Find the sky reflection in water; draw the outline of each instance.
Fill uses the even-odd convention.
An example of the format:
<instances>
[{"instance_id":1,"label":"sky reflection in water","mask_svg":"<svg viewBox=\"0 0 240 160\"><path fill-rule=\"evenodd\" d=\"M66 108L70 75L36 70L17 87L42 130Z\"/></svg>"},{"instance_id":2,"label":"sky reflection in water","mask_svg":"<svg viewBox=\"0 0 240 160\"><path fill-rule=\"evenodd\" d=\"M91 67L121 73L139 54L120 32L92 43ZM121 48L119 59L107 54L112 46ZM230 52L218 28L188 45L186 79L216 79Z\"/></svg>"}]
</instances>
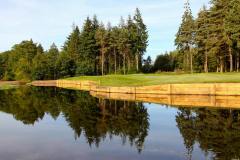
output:
<instances>
[{"instance_id":1,"label":"sky reflection in water","mask_svg":"<svg viewBox=\"0 0 240 160\"><path fill-rule=\"evenodd\" d=\"M224 110L200 108L187 108L167 107L162 105L134 102L114 101L99 99L92 97L86 92L75 91L52 88L35 88L23 87L23 88L5 91L0 91L0 151L1 159L6 160L45 160L49 159L53 160L104 159L102 160L111 159L164 159L169 160L194 159L212 159L216 158L220 159L239 158L240 152L240 135L239 110ZM227 146L227 150L222 147Z\"/></svg>"}]
</instances>

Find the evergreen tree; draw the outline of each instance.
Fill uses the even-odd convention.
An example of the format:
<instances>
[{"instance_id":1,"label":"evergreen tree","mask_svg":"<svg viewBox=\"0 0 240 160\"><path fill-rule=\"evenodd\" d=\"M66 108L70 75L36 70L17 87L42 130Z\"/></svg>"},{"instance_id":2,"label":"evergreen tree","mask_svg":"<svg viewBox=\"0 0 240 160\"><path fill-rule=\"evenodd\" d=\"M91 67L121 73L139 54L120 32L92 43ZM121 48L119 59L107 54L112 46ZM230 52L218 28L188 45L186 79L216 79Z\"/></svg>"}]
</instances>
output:
<instances>
[{"instance_id":1,"label":"evergreen tree","mask_svg":"<svg viewBox=\"0 0 240 160\"><path fill-rule=\"evenodd\" d=\"M38 44L37 49L37 54L43 54L44 52L44 50L41 44Z\"/></svg>"},{"instance_id":2,"label":"evergreen tree","mask_svg":"<svg viewBox=\"0 0 240 160\"><path fill-rule=\"evenodd\" d=\"M232 46L231 41L230 41L228 36L225 31L224 24L224 23L228 9L229 0L212 0L211 3L212 3L212 7L210 9L210 23L211 21L210 27L210 31L209 36L210 40L208 41L211 45L208 46L210 47L212 52L217 56L218 64L217 72L218 71L222 72L228 67L225 65L227 54L228 52L230 64L230 71L232 71Z\"/></svg>"},{"instance_id":3,"label":"evergreen tree","mask_svg":"<svg viewBox=\"0 0 240 160\"><path fill-rule=\"evenodd\" d=\"M116 75L117 71L117 60L119 57L118 51L117 48L118 50L117 46L118 47L117 43L118 43L119 32L119 28L115 27L113 27L110 32L109 42L109 46L111 49L113 53L114 57L114 72Z\"/></svg>"},{"instance_id":4,"label":"evergreen tree","mask_svg":"<svg viewBox=\"0 0 240 160\"><path fill-rule=\"evenodd\" d=\"M96 33L96 37L97 43L100 47L101 67L101 73L103 76L105 72L104 71L105 58L108 48L108 44L107 40L108 36L106 29L105 29L103 24L101 24Z\"/></svg>"},{"instance_id":5,"label":"evergreen tree","mask_svg":"<svg viewBox=\"0 0 240 160\"><path fill-rule=\"evenodd\" d=\"M150 56L148 56L146 60L143 60L143 65L142 69L143 73L151 73L153 70L152 60Z\"/></svg>"},{"instance_id":6,"label":"evergreen tree","mask_svg":"<svg viewBox=\"0 0 240 160\"><path fill-rule=\"evenodd\" d=\"M134 17L134 21L136 25L136 40L135 47L136 53L136 68L138 72L139 70L139 63L141 66L142 58L142 57L146 51L148 44L148 33L147 28L143 21L140 10L137 7Z\"/></svg>"},{"instance_id":7,"label":"evergreen tree","mask_svg":"<svg viewBox=\"0 0 240 160\"><path fill-rule=\"evenodd\" d=\"M204 66L204 72L207 73L208 73L209 69L208 68L209 61L208 63L208 55L209 49L207 46L207 41L209 41L208 37L209 33L209 23L208 12L205 5L200 11L196 20L196 29L195 42L197 49L197 54L198 52L196 59L198 58L199 61L198 61L197 65L200 66L203 64ZM203 62L205 63L202 63Z\"/></svg>"},{"instance_id":8,"label":"evergreen tree","mask_svg":"<svg viewBox=\"0 0 240 160\"><path fill-rule=\"evenodd\" d=\"M35 80L43 80L47 79L48 73L49 72L48 69L48 60L46 55L39 52L34 58L33 60L32 71L32 79Z\"/></svg>"},{"instance_id":9,"label":"evergreen tree","mask_svg":"<svg viewBox=\"0 0 240 160\"><path fill-rule=\"evenodd\" d=\"M239 54L240 48L240 13L240 0L231 0L230 4L229 5L230 7L227 14L225 21L225 29L227 33L227 36L228 34L231 41L232 41L233 45L235 44L237 46L238 50L236 56L236 67L237 73L239 70L239 60L240 52Z\"/></svg>"},{"instance_id":10,"label":"evergreen tree","mask_svg":"<svg viewBox=\"0 0 240 160\"><path fill-rule=\"evenodd\" d=\"M121 56L122 54L123 58L123 72L125 76L126 72L126 57L129 50L130 43L129 45L128 41L129 43L128 38L129 34L127 28L126 28L124 19L121 16L120 23L120 28L118 42L118 49Z\"/></svg>"},{"instance_id":11,"label":"evergreen tree","mask_svg":"<svg viewBox=\"0 0 240 160\"><path fill-rule=\"evenodd\" d=\"M106 72L109 74L111 74L114 69L113 70L114 66L114 49L112 45L111 46L112 36L111 38L112 34L112 26L110 22L108 22L107 25L106 29L106 33L107 49L106 62L106 66L107 68L105 69L109 70Z\"/></svg>"},{"instance_id":12,"label":"evergreen tree","mask_svg":"<svg viewBox=\"0 0 240 160\"><path fill-rule=\"evenodd\" d=\"M192 14L190 7L189 1L188 0L185 4L185 10L184 14L182 18L182 22L176 36L175 43L176 44L178 49L182 51L184 53L185 57L186 65L187 63L186 69L189 70L189 65L190 67L191 74L193 71L193 54L192 50L194 42L194 22Z\"/></svg>"},{"instance_id":13,"label":"evergreen tree","mask_svg":"<svg viewBox=\"0 0 240 160\"><path fill-rule=\"evenodd\" d=\"M59 55L59 51L56 45L54 44L56 43L53 43L47 53L48 65L48 73L49 71L48 76L49 74L48 79L57 79L57 67L56 60L58 59Z\"/></svg>"},{"instance_id":14,"label":"evergreen tree","mask_svg":"<svg viewBox=\"0 0 240 160\"><path fill-rule=\"evenodd\" d=\"M80 47L79 49L80 43L80 32L78 26L73 25L73 30L72 32L67 39L67 40L64 45L63 48L64 51L68 54L69 54L69 56L77 62L81 59L79 59L80 57Z\"/></svg>"},{"instance_id":15,"label":"evergreen tree","mask_svg":"<svg viewBox=\"0 0 240 160\"><path fill-rule=\"evenodd\" d=\"M129 51L127 56L128 62L128 72L132 71L131 70L131 66L134 61L133 61L136 56L137 52L135 45L136 47L137 45L137 26L133 21L131 15L129 15L128 18L126 26L128 31L128 35ZM135 62L136 64L136 61Z\"/></svg>"},{"instance_id":16,"label":"evergreen tree","mask_svg":"<svg viewBox=\"0 0 240 160\"><path fill-rule=\"evenodd\" d=\"M98 65L99 67L100 47L97 42L96 37L95 35L94 38L95 38L93 43L95 43L95 44L93 48L94 49L92 55L93 53L93 55L95 58L95 63L94 74L97 75L98 75L99 72ZM96 15L94 15L93 18L92 23L93 27L93 31L94 33L92 34L96 35L96 33L100 25L99 26L99 22Z\"/></svg>"},{"instance_id":17,"label":"evergreen tree","mask_svg":"<svg viewBox=\"0 0 240 160\"><path fill-rule=\"evenodd\" d=\"M163 54L158 56L157 57L154 64L154 70L157 71L166 72L173 71L172 68L171 59L169 54L167 53Z\"/></svg>"},{"instance_id":18,"label":"evergreen tree","mask_svg":"<svg viewBox=\"0 0 240 160\"><path fill-rule=\"evenodd\" d=\"M70 57L70 55L65 52L63 52L59 55L59 59L58 57L56 64L58 72L57 77L62 77L60 78L67 77L71 77L75 75L76 69L76 64L74 60Z\"/></svg>"},{"instance_id":19,"label":"evergreen tree","mask_svg":"<svg viewBox=\"0 0 240 160\"><path fill-rule=\"evenodd\" d=\"M92 22L88 17L85 22L80 36L80 43L81 41L79 48L80 46L80 61L77 62L77 67L76 74L79 75L93 75L97 73L95 73L96 67L95 65L96 61L96 46L95 33L95 29Z\"/></svg>"}]
</instances>

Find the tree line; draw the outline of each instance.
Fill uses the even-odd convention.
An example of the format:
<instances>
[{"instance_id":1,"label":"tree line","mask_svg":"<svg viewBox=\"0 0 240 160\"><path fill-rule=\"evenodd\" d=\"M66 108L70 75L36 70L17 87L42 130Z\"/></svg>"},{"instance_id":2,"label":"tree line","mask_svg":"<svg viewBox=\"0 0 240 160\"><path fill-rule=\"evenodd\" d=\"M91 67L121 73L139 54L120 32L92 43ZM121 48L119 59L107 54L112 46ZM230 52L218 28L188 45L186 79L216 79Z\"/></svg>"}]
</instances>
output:
<instances>
[{"instance_id":1,"label":"tree line","mask_svg":"<svg viewBox=\"0 0 240 160\"><path fill-rule=\"evenodd\" d=\"M92 19L87 17L81 30L80 30L78 26L73 25L73 29L60 51L53 42L49 50L45 51L41 45L33 42L32 40L23 41L19 44L14 45L11 50L0 54L0 79L9 80L35 80L56 79L66 77L85 75L125 74L141 72L142 66L143 56L148 45L148 33L146 25L144 24L140 10L137 8L134 16L129 15L126 21L121 17L119 25L113 27L110 22L107 25L101 24L95 15Z\"/></svg>"},{"instance_id":2,"label":"tree line","mask_svg":"<svg viewBox=\"0 0 240 160\"><path fill-rule=\"evenodd\" d=\"M174 71L179 70L187 72L234 72L232 71L239 72L240 36L240 0L210 0L210 7L203 6L198 14L197 18L193 17L189 2L187 1L185 4L185 11L182 18L182 22L176 35L175 44L177 47L176 51L171 52L158 56L154 65L154 70L169 71Z\"/></svg>"}]
</instances>

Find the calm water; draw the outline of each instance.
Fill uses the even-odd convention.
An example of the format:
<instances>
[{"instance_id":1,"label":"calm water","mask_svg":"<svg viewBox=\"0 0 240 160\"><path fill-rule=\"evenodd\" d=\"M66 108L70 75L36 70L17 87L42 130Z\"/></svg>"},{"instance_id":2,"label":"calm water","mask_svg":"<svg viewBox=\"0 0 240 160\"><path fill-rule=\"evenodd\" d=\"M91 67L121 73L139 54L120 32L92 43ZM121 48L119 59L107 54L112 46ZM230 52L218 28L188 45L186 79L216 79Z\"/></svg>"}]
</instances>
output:
<instances>
[{"instance_id":1,"label":"calm water","mask_svg":"<svg viewBox=\"0 0 240 160\"><path fill-rule=\"evenodd\" d=\"M183 160L191 159L195 160L208 159L220 159L227 160L240 158L240 110L223 109L187 108L182 108L153 104L121 101L117 101L98 99L91 96L86 92L68 90L52 88L38 88L22 87L22 88L5 91L0 91L0 160L78 160L82 159L87 160L109 160L136 159L157 160L161 159L166 160Z\"/></svg>"}]
</instances>

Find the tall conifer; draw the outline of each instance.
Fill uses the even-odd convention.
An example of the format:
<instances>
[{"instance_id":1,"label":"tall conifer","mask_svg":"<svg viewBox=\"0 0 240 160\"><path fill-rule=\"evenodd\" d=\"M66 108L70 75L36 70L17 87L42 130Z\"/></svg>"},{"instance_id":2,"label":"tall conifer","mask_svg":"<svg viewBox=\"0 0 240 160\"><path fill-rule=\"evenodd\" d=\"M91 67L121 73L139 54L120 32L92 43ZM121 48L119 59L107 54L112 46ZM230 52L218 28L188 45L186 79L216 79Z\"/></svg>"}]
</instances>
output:
<instances>
[{"instance_id":1,"label":"tall conifer","mask_svg":"<svg viewBox=\"0 0 240 160\"><path fill-rule=\"evenodd\" d=\"M146 25L144 24L140 10L137 8L135 12L134 18L133 18L136 25L136 30L137 28L136 35L136 41L135 45L136 49L136 68L138 72L139 70L139 65L143 64L142 63L142 57L146 51L148 44L148 33Z\"/></svg>"},{"instance_id":2,"label":"tall conifer","mask_svg":"<svg viewBox=\"0 0 240 160\"><path fill-rule=\"evenodd\" d=\"M182 18L182 22L176 36L175 43L177 46L177 48L183 52L184 52L185 57L187 66L186 67L188 71L190 67L190 71L193 72L193 54L192 52L194 36L194 21L190 7L189 1L188 0L185 4L185 11Z\"/></svg>"}]
</instances>

